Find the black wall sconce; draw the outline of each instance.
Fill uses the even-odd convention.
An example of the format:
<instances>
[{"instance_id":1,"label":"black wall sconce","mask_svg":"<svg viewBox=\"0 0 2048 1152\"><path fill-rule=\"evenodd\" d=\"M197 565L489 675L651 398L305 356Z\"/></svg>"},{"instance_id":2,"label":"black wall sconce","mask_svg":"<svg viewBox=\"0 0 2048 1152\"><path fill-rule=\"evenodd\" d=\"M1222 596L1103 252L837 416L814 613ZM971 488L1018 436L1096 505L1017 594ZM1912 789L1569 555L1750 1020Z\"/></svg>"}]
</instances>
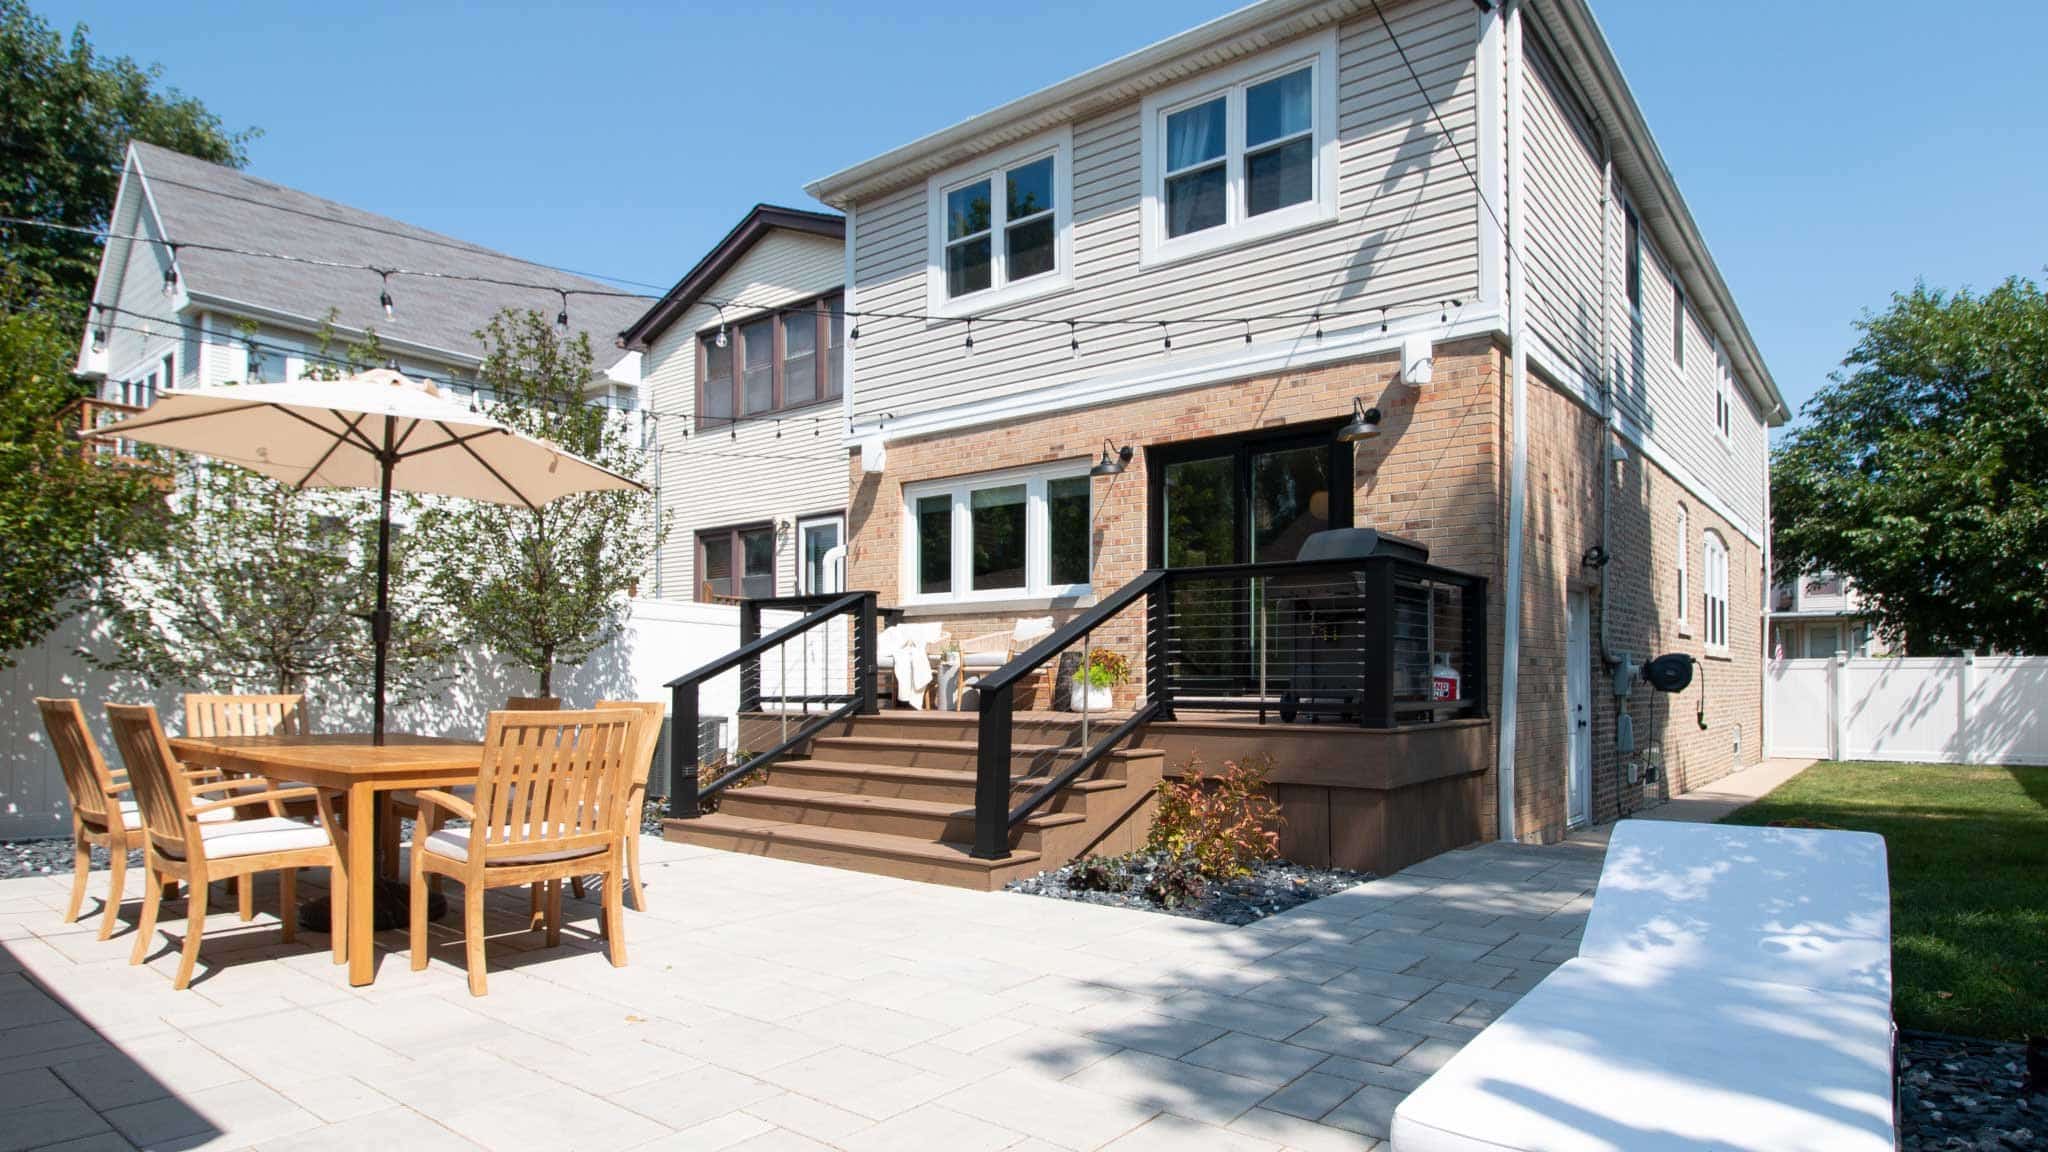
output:
<instances>
[{"instance_id":1,"label":"black wall sconce","mask_svg":"<svg viewBox=\"0 0 2048 1152\"><path fill-rule=\"evenodd\" d=\"M1113 449L1111 442L1105 437L1100 461L1092 467L1089 473L1091 477L1109 477L1121 474L1134 455L1134 450L1128 444Z\"/></svg>"}]
</instances>

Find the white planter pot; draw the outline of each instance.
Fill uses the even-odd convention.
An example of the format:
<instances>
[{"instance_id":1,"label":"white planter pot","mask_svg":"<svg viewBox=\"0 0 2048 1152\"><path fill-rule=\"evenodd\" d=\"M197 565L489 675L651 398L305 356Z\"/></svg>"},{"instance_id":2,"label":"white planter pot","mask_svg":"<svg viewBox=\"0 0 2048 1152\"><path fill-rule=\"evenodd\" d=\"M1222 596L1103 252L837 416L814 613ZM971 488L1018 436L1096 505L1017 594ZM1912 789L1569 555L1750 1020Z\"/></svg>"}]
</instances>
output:
<instances>
[{"instance_id":1,"label":"white planter pot","mask_svg":"<svg viewBox=\"0 0 2048 1152\"><path fill-rule=\"evenodd\" d=\"M1113 699L1113 689L1109 687L1092 687L1080 678L1075 678L1072 683L1070 711L1104 712L1112 709Z\"/></svg>"}]
</instances>

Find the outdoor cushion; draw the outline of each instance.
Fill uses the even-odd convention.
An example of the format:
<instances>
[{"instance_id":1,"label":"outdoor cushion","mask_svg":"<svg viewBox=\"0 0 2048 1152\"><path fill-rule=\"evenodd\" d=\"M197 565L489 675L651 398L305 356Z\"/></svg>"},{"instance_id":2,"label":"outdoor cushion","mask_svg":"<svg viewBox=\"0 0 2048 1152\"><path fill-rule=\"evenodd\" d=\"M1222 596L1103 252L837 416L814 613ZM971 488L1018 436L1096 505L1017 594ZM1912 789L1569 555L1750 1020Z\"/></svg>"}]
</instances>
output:
<instances>
[{"instance_id":1,"label":"outdoor cushion","mask_svg":"<svg viewBox=\"0 0 2048 1152\"><path fill-rule=\"evenodd\" d=\"M1823 991L1719 975L1632 967L1581 958L1568 962L1523 997L1396 1108L1391 1133L1394 1152L1658 1152L1678 1149L1771 1152L1888 1152L1894 1149L1890 1001L1862 993Z\"/></svg>"},{"instance_id":2,"label":"outdoor cushion","mask_svg":"<svg viewBox=\"0 0 2048 1152\"><path fill-rule=\"evenodd\" d=\"M286 817L263 817L256 819L231 821L209 824L201 828L206 855L209 859L323 847L329 843L328 834L323 828Z\"/></svg>"},{"instance_id":3,"label":"outdoor cushion","mask_svg":"<svg viewBox=\"0 0 2048 1152\"><path fill-rule=\"evenodd\" d=\"M464 826L438 830L427 838L426 849L434 854L458 860L468 860L471 828ZM541 863L597 854L605 850L601 847L538 852L494 859L493 864Z\"/></svg>"},{"instance_id":4,"label":"outdoor cushion","mask_svg":"<svg viewBox=\"0 0 2048 1152\"><path fill-rule=\"evenodd\" d=\"M1631 968L1674 968L1834 991L1866 993L1889 1001L1892 992L1888 881L1884 840L1873 833L1706 825L1626 819L1615 826L1578 955Z\"/></svg>"}]
</instances>

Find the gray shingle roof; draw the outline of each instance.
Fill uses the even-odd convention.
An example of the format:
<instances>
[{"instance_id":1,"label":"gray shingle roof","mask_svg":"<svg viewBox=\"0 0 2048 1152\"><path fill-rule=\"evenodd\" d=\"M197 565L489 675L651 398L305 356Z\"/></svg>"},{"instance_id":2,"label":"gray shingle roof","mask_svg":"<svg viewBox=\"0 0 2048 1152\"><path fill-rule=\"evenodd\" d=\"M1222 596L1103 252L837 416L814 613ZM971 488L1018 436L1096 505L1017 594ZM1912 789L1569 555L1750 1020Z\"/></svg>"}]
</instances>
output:
<instances>
[{"instance_id":1,"label":"gray shingle roof","mask_svg":"<svg viewBox=\"0 0 2048 1152\"><path fill-rule=\"evenodd\" d=\"M360 264L451 273L604 292L620 291L616 287L577 277L139 141L132 146L167 236L171 239ZM186 292L318 321L335 311L335 323L345 329L373 329L386 338L475 358L482 352L474 333L503 307L532 308L553 316L563 304L556 292L464 281L397 276L389 280L395 315L387 318L379 306L380 276L368 271L322 267L250 256L183 248L177 255ZM622 358L615 339L648 307L648 299L570 294L567 304L571 329L587 332L600 370Z\"/></svg>"}]
</instances>

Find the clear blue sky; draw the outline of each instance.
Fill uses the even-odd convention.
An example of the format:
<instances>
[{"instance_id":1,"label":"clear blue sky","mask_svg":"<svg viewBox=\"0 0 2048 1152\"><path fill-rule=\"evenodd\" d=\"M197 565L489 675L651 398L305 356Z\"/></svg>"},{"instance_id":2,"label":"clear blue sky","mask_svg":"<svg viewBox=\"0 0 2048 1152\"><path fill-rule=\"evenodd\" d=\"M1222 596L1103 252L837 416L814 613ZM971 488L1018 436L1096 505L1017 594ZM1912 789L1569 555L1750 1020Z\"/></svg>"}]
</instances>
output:
<instances>
[{"instance_id":1,"label":"clear blue sky","mask_svg":"<svg viewBox=\"0 0 2048 1152\"><path fill-rule=\"evenodd\" d=\"M132 0L33 0L61 28L84 19L98 48L163 64L167 81L201 98L234 127L261 127L249 164L255 174L528 258L663 285L673 282L756 201L804 205L803 183L1237 7L1233 0L1136 0L961 6L890 3L624 3L557 8L396 2L137 4ZM1844 356L1856 317L1914 283L1985 288L2014 273L2039 278L2048 262L2048 132L2039 113L2048 6L1992 0L1825 2L1821 0L1592 0L1661 146L1780 385L1795 410Z\"/></svg>"}]
</instances>

